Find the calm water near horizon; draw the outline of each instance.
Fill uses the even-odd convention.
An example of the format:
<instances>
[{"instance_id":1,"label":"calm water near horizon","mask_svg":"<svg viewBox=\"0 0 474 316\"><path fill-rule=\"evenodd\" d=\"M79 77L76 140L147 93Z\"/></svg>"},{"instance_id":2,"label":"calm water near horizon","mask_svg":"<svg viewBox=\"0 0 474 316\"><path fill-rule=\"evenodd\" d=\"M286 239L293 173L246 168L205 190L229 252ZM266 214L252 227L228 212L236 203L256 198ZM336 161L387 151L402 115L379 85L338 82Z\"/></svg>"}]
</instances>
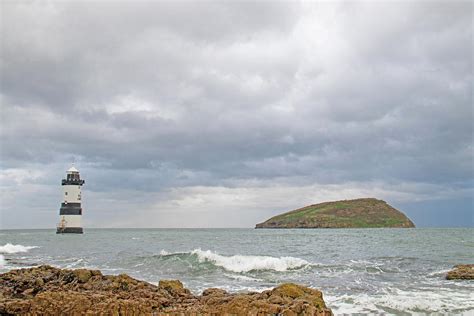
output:
<instances>
[{"instance_id":1,"label":"calm water near horizon","mask_svg":"<svg viewBox=\"0 0 474 316\"><path fill-rule=\"evenodd\" d=\"M179 279L197 295L205 288L217 287L232 291L259 291L273 287L283 282L296 282L322 290L326 301L336 314L377 313L404 315L411 314L459 314L472 315L474 311L474 281L449 281L444 279L445 273L455 264L474 263L474 228L417 229L342 229L266 230L244 229L85 229L84 235L56 235L54 230L0 230L0 273L11 269L46 264L67 268L88 268L99 269L105 274L125 273L136 278L155 283L162 279Z\"/></svg>"}]
</instances>

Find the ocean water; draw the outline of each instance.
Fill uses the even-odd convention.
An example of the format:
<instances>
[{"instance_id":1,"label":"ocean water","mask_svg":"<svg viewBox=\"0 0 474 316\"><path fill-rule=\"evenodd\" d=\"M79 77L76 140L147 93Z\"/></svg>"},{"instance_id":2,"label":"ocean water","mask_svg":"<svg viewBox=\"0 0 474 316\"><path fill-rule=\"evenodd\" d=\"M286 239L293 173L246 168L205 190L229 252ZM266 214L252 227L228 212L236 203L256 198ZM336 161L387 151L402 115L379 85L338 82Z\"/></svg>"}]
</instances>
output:
<instances>
[{"instance_id":1,"label":"ocean water","mask_svg":"<svg viewBox=\"0 0 474 316\"><path fill-rule=\"evenodd\" d=\"M474 230L469 228L459 229L351 229L291 230L219 229L86 229L83 235L56 235L54 230L0 230L0 273L11 269L46 264L66 268L88 268L99 269L106 274L126 273L133 277L155 283L162 279L179 279L196 294L209 287L220 287L232 292L247 291L261 291L275 286L283 282L295 282L322 290L326 302L336 315L349 314L439 315L444 314L474 315L474 281L449 281L444 279L445 273L455 264L474 263Z\"/></svg>"}]
</instances>

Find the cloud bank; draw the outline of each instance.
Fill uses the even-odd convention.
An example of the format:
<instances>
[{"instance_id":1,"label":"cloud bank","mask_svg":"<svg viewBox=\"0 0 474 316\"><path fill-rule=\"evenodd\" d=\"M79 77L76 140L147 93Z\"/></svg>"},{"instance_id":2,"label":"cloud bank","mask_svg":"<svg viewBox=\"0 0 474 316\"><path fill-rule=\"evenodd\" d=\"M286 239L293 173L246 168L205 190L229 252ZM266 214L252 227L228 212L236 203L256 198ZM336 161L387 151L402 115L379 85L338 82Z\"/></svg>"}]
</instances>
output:
<instances>
[{"instance_id":1,"label":"cloud bank","mask_svg":"<svg viewBox=\"0 0 474 316\"><path fill-rule=\"evenodd\" d=\"M375 196L416 212L415 203L437 200L467 201L459 207L445 210L449 216L458 216L458 223L472 225L473 202L474 170L472 81L473 47L472 3L468 1L432 2L230 2L55 2L5 1L1 2L0 183L0 228L48 227L55 226L61 194L60 181L73 158L85 179L84 208L86 227L249 227L274 213L325 200Z\"/></svg>"}]
</instances>

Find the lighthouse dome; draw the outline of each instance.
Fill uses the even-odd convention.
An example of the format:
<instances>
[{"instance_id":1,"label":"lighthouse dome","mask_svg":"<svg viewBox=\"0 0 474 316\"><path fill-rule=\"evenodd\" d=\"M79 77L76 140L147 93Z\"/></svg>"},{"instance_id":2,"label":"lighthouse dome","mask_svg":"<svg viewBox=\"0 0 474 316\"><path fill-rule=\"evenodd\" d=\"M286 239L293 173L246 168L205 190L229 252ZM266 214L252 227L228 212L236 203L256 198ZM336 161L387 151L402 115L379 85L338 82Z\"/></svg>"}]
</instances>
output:
<instances>
[{"instance_id":1,"label":"lighthouse dome","mask_svg":"<svg viewBox=\"0 0 474 316\"><path fill-rule=\"evenodd\" d=\"M78 173L79 171L73 166L71 166L67 171L67 173Z\"/></svg>"}]
</instances>

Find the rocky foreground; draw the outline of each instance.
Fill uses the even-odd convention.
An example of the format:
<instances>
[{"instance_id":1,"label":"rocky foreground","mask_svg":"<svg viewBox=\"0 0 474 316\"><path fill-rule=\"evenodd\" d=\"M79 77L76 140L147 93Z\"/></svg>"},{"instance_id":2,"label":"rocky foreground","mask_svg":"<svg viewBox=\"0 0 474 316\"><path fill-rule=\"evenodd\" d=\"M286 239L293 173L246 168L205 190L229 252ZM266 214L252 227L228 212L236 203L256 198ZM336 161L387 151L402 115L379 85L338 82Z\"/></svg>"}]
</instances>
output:
<instances>
[{"instance_id":1,"label":"rocky foreground","mask_svg":"<svg viewBox=\"0 0 474 316\"><path fill-rule=\"evenodd\" d=\"M139 314L160 315L322 315L332 315L331 310L326 307L321 291L294 284L288 283L260 293L232 294L220 289L214 288L207 289L199 296L195 296L177 280L160 281L158 286L134 279L124 274L116 276L102 275L101 271L82 269L72 270L60 269L49 266L41 266L33 268L14 270L0 275L0 315L16 315L20 314L39 315L58 315L62 314L89 315L99 314L104 315L135 315Z\"/></svg>"},{"instance_id":2,"label":"rocky foreground","mask_svg":"<svg viewBox=\"0 0 474 316\"><path fill-rule=\"evenodd\" d=\"M463 265L458 265L454 266L452 270L447 273L446 278L446 279L451 280L474 280L474 264L461 264Z\"/></svg>"}]
</instances>

